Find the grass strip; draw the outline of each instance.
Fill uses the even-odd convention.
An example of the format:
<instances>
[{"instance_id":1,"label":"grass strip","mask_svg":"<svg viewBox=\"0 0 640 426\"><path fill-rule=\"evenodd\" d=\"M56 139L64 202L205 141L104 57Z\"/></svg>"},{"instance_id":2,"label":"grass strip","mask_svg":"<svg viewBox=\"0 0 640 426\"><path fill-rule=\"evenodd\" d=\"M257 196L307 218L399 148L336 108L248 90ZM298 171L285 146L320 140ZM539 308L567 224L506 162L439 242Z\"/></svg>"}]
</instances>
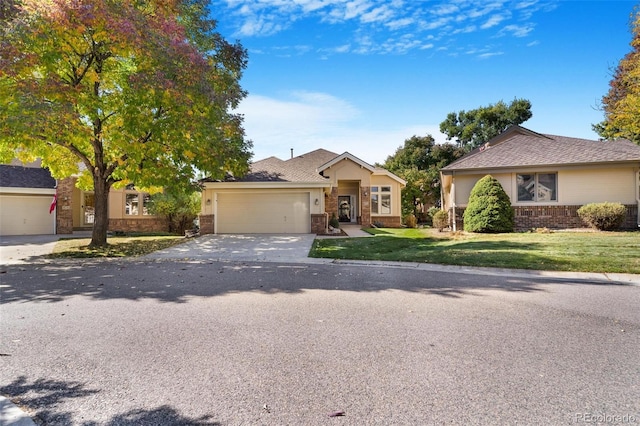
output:
<instances>
[{"instance_id":1,"label":"grass strip","mask_svg":"<svg viewBox=\"0 0 640 426\"><path fill-rule=\"evenodd\" d=\"M624 273L640 274L640 232L570 232L485 234L451 233L440 233L432 229L365 229L370 233L374 234L376 238L337 238L316 240L309 256L322 258L397 261L487 267L541 270Z\"/></svg>"}]
</instances>

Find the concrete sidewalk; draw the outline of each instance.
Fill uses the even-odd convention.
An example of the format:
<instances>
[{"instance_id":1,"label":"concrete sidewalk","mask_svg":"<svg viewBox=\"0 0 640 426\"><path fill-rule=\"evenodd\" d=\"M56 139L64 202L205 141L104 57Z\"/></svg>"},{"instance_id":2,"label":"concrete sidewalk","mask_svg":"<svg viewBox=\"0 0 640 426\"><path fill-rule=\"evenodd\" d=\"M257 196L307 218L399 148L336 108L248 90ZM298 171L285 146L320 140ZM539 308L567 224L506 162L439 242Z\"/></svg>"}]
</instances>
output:
<instances>
[{"instance_id":1,"label":"concrete sidewalk","mask_svg":"<svg viewBox=\"0 0 640 426\"><path fill-rule=\"evenodd\" d=\"M5 426L35 426L34 422L26 413L16 406L8 399L0 395L0 425Z\"/></svg>"},{"instance_id":2,"label":"concrete sidewalk","mask_svg":"<svg viewBox=\"0 0 640 426\"><path fill-rule=\"evenodd\" d=\"M52 253L54 247L57 242L62 239L81 238L91 238L91 231L79 231L72 234L46 235L28 235L2 236L0 239L0 265L4 265L27 264L44 255Z\"/></svg>"}]
</instances>

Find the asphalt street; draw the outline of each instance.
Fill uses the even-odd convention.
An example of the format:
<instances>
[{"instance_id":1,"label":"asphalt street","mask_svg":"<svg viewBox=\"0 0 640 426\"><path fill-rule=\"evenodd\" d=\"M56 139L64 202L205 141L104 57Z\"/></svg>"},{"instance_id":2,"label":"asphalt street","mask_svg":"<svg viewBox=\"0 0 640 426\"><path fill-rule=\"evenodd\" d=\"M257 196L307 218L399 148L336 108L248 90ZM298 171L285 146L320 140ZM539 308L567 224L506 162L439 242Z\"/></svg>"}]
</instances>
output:
<instances>
[{"instance_id":1,"label":"asphalt street","mask_svg":"<svg viewBox=\"0 0 640 426\"><path fill-rule=\"evenodd\" d=\"M71 262L11 266L1 276L0 394L8 396L39 423L49 425L263 425L578 424L602 420L640 424L640 287L583 281L480 275L358 265L146 260Z\"/></svg>"}]
</instances>

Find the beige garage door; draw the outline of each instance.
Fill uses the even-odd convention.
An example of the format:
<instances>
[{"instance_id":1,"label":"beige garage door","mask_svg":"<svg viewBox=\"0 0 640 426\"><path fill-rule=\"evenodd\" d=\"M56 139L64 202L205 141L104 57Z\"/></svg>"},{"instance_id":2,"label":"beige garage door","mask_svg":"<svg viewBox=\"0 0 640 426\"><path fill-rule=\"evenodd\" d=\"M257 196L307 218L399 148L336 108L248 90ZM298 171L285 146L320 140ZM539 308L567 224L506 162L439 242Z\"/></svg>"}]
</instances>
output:
<instances>
[{"instance_id":1,"label":"beige garage door","mask_svg":"<svg viewBox=\"0 0 640 426\"><path fill-rule=\"evenodd\" d=\"M218 233L310 233L309 193L234 193L230 194L220 193L218 196L216 225Z\"/></svg>"},{"instance_id":2,"label":"beige garage door","mask_svg":"<svg viewBox=\"0 0 640 426\"><path fill-rule=\"evenodd\" d=\"M0 235L30 235L55 234L55 212L49 215L49 208L54 195L36 195L32 196L20 195L0 195Z\"/></svg>"}]
</instances>

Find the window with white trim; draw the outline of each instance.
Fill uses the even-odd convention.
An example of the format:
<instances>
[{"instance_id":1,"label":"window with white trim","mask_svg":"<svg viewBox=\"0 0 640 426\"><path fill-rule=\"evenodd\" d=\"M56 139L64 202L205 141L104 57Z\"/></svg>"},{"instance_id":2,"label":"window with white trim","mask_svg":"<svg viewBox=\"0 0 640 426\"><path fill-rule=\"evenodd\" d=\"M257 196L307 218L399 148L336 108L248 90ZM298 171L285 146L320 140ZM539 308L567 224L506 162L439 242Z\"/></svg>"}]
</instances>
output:
<instances>
[{"instance_id":1,"label":"window with white trim","mask_svg":"<svg viewBox=\"0 0 640 426\"><path fill-rule=\"evenodd\" d=\"M528 174L520 173L516 175L517 197L517 202L546 202L557 201L557 173L532 173Z\"/></svg>"},{"instance_id":2,"label":"window with white trim","mask_svg":"<svg viewBox=\"0 0 640 426\"><path fill-rule=\"evenodd\" d=\"M384 215L391 215L391 186L372 186L370 190L371 190L371 214Z\"/></svg>"},{"instance_id":3,"label":"window with white trim","mask_svg":"<svg viewBox=\"0 0 640 426\"><path fill-rule=\"evenodd\" d=\"M150 215L149 210L150 196L148 193L140 192L136 191L134 185L127 185L125 196L125 215L130 216L146 215ZM142 205L140 204L142 201Z\"/></svg>"}]
</instances>

